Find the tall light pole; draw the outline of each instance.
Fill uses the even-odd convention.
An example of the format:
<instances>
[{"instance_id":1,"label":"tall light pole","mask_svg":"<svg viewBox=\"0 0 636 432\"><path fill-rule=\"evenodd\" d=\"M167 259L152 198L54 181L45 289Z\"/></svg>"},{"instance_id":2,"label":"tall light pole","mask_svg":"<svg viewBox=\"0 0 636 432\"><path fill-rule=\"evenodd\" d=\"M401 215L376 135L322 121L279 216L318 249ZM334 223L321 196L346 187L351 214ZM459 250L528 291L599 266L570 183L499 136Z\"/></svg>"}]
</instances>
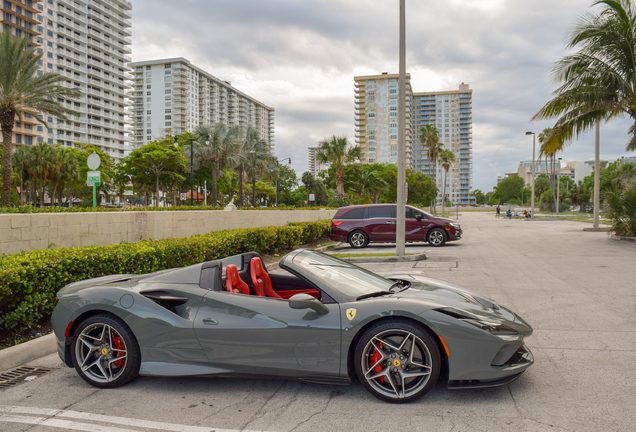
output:
<instances>
[{"instance_id":1,"label":"tall light pole","mask_svg":"<svg viewBox=\"0 0 636 432\"><path fill-rule=\"evenodd\" d=\"M405 0L400 0L399 7L399 79L398 88L399 86L398 124L398 133L397 196L396 231L396 255L401 257L405 255L405 190L406 185L405 170L406 148L405 150L406 136L406 64L405 46L406 42L405 21Z\"/></svg>"},{"instance_id":2,"label":"tall light pole","mask_svg":"<svg viewBox=\"0 0 636 432\"><path fill-rule=\"evenodd\" d=\"M559 169L557 172L557 180L556 184L557 192L556 213L558 217L559 214L560 198L560 176L561 162L562 158L558 158L559 164Z\"/></svg>"},{"instance_id":3,"label":"tall light pole","mask_svg":"<svg viewBox=\"0 0 636 432\"><path fill-rule=\"evenodd\" d=\"M279 204L279 183L280 171L279 169L276 181L276 202L275 204L277 208ZM281 166L278 163L283 161L288 160L290 165L292 163L291 158L284 158L280 160L277 157L276 160L277 167Z\"/></svg>"},{"instance_id":4,"label":"tall light pole","mask_svg":"<svg viewBox=\"0 0 636 432\"><path fill-rule=\"evenodd\" d=\"M191 206L193 206L193 142L199 139L201 137L199 136L187 138L181 136L183 140L190 141L191 167L190 173L191 185ZM177 148L179 144L178 140L180 136L176 135L174 141L175 148L176 146ZM206 134L205 139L206 145L209 145L210 140L210 136Z\"/></svg>"},{"instance_id":5,"label":"tall light pole","mask_svg":"<svg viewBox=\"0 0 636 432\"><path fill-rule=\"evenodd\" d=\"M601 122L597 121L595 131L595 162L594 185L594 211L593 228L598 231L599 227L599 219L600 197L600 123Z\"/></svg>"},{"instance_id":6,"label":"tall light pole","mask_svg":"<svg viewBox=\"0 0 636 432\"><path fill-rule=\"evenodd\" d=\"M533 151L532 162L531 193L531 218L534 219L535 217L534 205L535 203L535 146L536 136L534 132L526 132L526 135L533 135Z\"/></svg>"}]
</instances>

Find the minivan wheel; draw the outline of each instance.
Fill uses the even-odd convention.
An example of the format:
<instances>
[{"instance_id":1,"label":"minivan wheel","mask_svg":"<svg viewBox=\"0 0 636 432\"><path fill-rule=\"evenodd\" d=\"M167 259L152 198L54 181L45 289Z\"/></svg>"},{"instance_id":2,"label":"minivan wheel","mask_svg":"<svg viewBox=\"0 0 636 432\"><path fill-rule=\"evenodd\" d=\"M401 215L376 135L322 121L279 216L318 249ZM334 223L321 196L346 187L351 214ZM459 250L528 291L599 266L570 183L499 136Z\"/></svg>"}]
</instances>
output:
<instances>
[{"instance_id":1,"label":"minivan wheel","mask_svg":"<svg viewBox=\"0 0 636 432\"><path fill-rule=\"evenodd\" d=\"M428 233L427 239L430 246L437 247L442 246L445 244L446 240L446 236L443 230L439 228L435 228Z\"/></svg>"},{"instance_id":2,"label":"minivan wheel","mask_svg":"<svg viewBox=\"0 0 636 432\"><path fill-rule=\"evenodd\" d=\"M357 230L350 234L348 241L352 248L362 248L367 246L369 242L368 236L364 231Z\"/></svg>"}]
</instances>

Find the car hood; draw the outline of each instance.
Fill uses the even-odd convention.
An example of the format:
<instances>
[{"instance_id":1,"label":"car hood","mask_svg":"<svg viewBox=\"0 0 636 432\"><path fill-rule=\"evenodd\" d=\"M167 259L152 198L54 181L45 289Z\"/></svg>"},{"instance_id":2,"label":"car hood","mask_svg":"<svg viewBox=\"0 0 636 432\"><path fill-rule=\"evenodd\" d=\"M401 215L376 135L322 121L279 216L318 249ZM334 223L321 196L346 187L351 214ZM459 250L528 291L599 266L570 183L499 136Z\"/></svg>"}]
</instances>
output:
<instances>
[{"instance_id":1,"label":"car hood","mask_svg":"<svg viewBox=\"0 0 636 432\"><path fill-rule=\"evenodd\" d=\"M499 305L492 300L482 295L450 283L418 275L398 274L385 277L394 280L398 279L408 281L411 285L406 289L394 295L395 298L402 298L412 300L419 300L425 303L432 309L449 309L454 310L459 314L475 318L486 318L513 321L529 325L517 315L508 309Z\"/></svg>"}]
</instances>

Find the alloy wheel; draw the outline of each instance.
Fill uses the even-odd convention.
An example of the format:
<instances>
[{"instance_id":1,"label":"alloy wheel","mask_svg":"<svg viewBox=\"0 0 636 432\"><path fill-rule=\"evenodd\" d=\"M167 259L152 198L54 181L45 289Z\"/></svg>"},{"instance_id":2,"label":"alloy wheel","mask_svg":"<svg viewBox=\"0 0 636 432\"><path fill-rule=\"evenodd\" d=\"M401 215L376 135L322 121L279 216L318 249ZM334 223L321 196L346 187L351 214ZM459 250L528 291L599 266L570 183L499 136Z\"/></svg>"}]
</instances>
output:
<instances>
[{"instance_id":1,"label":"alloy wheel","mask_svg":"<svg viewBox=\"0 0 636 432\"><path fill-rule=\"evenodd\" d=\"M77 363L86 377L93 381L100 383L108 383L114 381L122 375L126 369L128 362L128 352L124 339L120 333L110 325L102 323L93 323L84 328L79 335L75 347L75 355Z\"/></svg>"},{"instance_id":2,"label":"alloy wheel","mask_svg":"<svg viewBox=\"0 0 636 432\"><path fill-rule=\"evenodd\" d=\"M391 329L379 333L372 337L364 348L361 359L364 378L375 391L388 398L399 399L407 398L415 395L425 387L429 380L433 369L431 353L422 339L413 333L402 329Z\"/></svg>"},{"instance_id":3,"label":"alloy wheel","mask_svg":"<svg viewBox=\"0 0 636 432\"><path fill-rule=\"evenodd\" d=\"M351 239L350 240L354 247L360 247L364 246L366 239L364 234L360 232L356 232L351 235Z\"/></svg>"},{"instance_id":4,"label":"alloy wheel","mask_svg":"<svg viewBox=\"0 0 636 432\"><path fill-rule=\"evenodd\" d=\"M438 230L435 230L430 233L429 238L429 243L436 246L442 244L444 240L444 236L442 232Z\"/></svg>"}]
</instances>

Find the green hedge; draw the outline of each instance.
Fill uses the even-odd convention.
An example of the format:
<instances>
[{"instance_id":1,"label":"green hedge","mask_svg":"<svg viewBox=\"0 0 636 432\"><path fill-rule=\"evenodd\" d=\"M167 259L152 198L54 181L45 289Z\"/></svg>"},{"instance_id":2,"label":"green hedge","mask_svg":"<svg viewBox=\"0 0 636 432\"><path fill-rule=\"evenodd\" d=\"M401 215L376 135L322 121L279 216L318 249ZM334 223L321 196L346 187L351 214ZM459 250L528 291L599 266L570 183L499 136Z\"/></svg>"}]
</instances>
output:
<instances>
[{"instance_id":1,"label":"green hedge","mask_svg":"<svg viewBox=\"0 0 636 432\"><path fill-rule=\"evenodd\" d=\"M330 234L330 220L317 222L291 223L286 226L279 226L221 231L186 238L142 241L137 243L31 251L0 257L0 328L19 330L30 328L43 318L50 315L54 309L57 290L72 282L113 274L142 274L169 268L180 267L250 251L266 253L314 241Z\"/></svg>"},{"instance_id":2,"label":"green hedge","mask_svg":"<svg viewBox=\"0 0 636 432\"><path fill-rule=\"evenodd\" d=\"M202 205L165 207L155 207L151 206L145 207L118 208L108 207L82 207L78 206L74 207L34 207L30 205L16 207L0 207L0 214L5 213L67 213L90 212L113 212L136 211L182 211L205 210L224 210L224 208L219 206L206 206ZM294 207L281 206L277 207L258 208L244 207L238 209L240 210L318 210L326 207ZM327 209L337 209L335 208L327 207Z\"/></svg>"}]
</instances>

